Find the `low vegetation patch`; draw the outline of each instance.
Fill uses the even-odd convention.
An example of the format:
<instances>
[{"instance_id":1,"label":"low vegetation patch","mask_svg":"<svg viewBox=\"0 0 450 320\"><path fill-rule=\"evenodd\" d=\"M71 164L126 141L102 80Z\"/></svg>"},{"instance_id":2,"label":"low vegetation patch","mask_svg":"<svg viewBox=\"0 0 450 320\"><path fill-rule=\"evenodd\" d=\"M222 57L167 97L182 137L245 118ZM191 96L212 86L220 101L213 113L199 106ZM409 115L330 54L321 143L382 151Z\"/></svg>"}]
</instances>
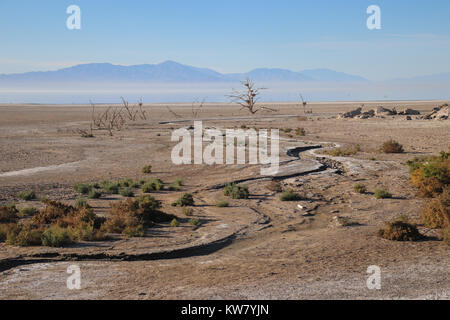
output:
<instances>
[{"instance_id":1,"label":"low vegetation patch","mask_svg":"<svg viewBox=\"0 0 450 320\"><path fill-rule=\"evenodd\" d=\"M178 200L172 203L172 206L187 207L195 206L194 205L194 200L192 194L186 193L181 196L180 196Z\"/></svg>"},{"instance_id":2,"label":"low vegetation patch","mask_svg":"<svg viewBox=\"0 0 450 320\"><path fill-rule=\"evenodd\" d=\"M102 195L101 191L94 189L93 189L89 192L88 197L90 199L99 199Z\"/></svg>"},{"instance_id":3,"label":"low vegetation patch","mask_svg":"<svg viewBox=\"0 0 450 320\"><path fill-rule=\"evenodd\" d=\"M155 178L150 181L146 183L142 186L142 191L145 193L150 193L156 191L160 191L164 189L164 184L162 180Z\"/></svg>"},{"instance_id":4,"label":"low vegetation patch","mask_svg":"<svg viewBox=\"0 0 450 320\"><path fill-rule=\"evenodd\" d=\"M189 220L189 224L193 226L198 226L200 224L200 220L197 218L193 218Z\"/></svg>"},{"instance_id":5,"label":"low vegetation patch","mask_svg":"<svg viewBox=\"0 0 450 320\"><path fill-rule=\"evenodd\" d=\"M178 227L180 226L180 222L175 218L171 221L170 226L173 227Z\"/></svg>"},{"instance_id":6,"label":"low vegetation patch","mask_svg":"<svg viewBox=\"0 0 450 320\"><path fill-rule=\"evenodd\" d=\"M34 215L38 213L39 211L34 207L24 207L19 210L19 216L22 217L29 217Z\"/></svg>"},{"instance_id":7,"label":"low vegetation patch","mask_svg":"<svg viewBox=\"0 0 450 320\"><path fill-rule=\"evenodd\" d=\"M401 219L397 219L391 222L386 223L385 228L378 230L378 236L388 240L397 241L418 241L424 238L419 232L416 226L404 220L403 216Z\"/></svg>"},{"instance_id":8,"label":"low vegetation patch","mask_svg":"<svg viewBox=\"0 0 450 320\"><path fill-rule=\"evenodd\" d=\"M0 223L2 224L9 223L13 223L17 221L18 217L18 211L15 205L10 205L6 206L0 206Z\"/></svg>"},{"instance_id":9,"label":"low vegetation patch","mask_svg":"<svg viewBox=\"0 0 450 320\"><path fill-rule=\"evenodd\" d=\"M426 197L433 197L442 193L446 187L449 187L450 183L450 152L441 152L440 156L434 156L423 158L415 158L407 162L410 169L411 179L412 184L418 189L420 195Z\"/></svg>"},{"instance_id":10,"label":"low vegetation patch","mask_svg":"<svg viewBox=\"0 0 450 320\"><path fill-rule=\"evenodd\" d=\"M17 194L17 198L22 199L20 200L28 201L36 199L36 196L35 191L31 190L29 191L22 191Z\"/></svg>"},{"instance_id":11,"label":"low vegetation patch","mask_svg":"<svg viewBox=\"0 0 450 320\"><path fill-rule=\"evenodd\" d=\"M403 146L396 141L391 139L383 143L383 144L381 147L381 151L387 154L398 153L404 153L404 149Z\"/></svg>"},{"instance_id":12,"label":"low vegetation patch","mask_svg":"<svg viewBox=\"0 0 450 320\"><path fill-rule=\"evenodd\" d=\"M142 168L142 173L147 174L153 173L152 172L152 167L151 165L147 165Z\"/></svg>"},{"instance_id":13,"label":"low vegetation patch","mask_svg":"<svg viewBox=\"0 0 450 320\"><path fill-rule=\"evenodd\" d=\"M229 207L229 202L228 202L224 200L217 202L216 207L222 208L226 207Z\"/></svg>"},{"instance_id":14,"label":"low vegetation patch","mask_svg":"<svg viewBox=\"0 0 450 320\"><path fill-rule=\"evenodd\" d=\"M113 204L110 213L110 218L106 220L102 228L103 231L111 233L117 233L126 235L130 237L141 237L145 235L145 228L151 227L156 223L168 222L175 218L173 215L170 215L160 211L161 203L151 196L147 195L143 195L135 199L129 199Z\"/></svg>"},{"instance_id":15,"label":"low vegetation patch","mask_svg":"<svg viewBox=\"0 0 450 320\"><path fill-rule=\"evenodd\" d=\"M345 149L343 148L338 148L330 150L325 150L321 152L322 154L329 155L335 157L348 157L356 154L361 151L361 149L359 145L355 145L353 146Z\"/></svg>"},{"instance_id":16,"label":"low vegetation patch","mask_svg":"<svg viewBox=\"0 0 450 320\"><path fill-rule=\"evenodd\" d=\"M232 198L233 199L248 199L250 195L249 190L247 185L233 184L228 184L224 189L224 195Z\"/></svg>"},{"instance_id":17,"label":"low vegetation patch","mask_svg":"<svg viewBox=\"0 0 450 320\"><path fill-rule=\"evenodd\" d=\"M51 226L51 227L44 231L41 236L41 241L42 245L50 247L63 247L69 245L73 243L73 241L69 232L66 228L64 228L57 226Z\"/></svg>"},{"instance_id":18,"label":"low vegetation patch","mask_svg":"<svg viewBox=\"0 0 450 320\"><path fill-rule=\"evenodd\" d=\"M192 216L194 213L194 209L189 207L184 207L182 211L184 215L188 216Z\"/></svg>"},{"instance_id":19,"label":"low vegetation patch","mask_svg":"<svg viewBox=\"0 0 450 320\"><path fill-rule=\"evenodd\" d=\"M280 197L280 200L284 202L291 201L298 201L302 200L302 197L297 193L290 189L282 193Z\"/></svg>"},{"instance_id":20,"label":"low vegetation patch","mask_svg":"<svg viewBox=\"0 0 450 320\"><path fill-rule=\"evenodd\" d=\"M390 193L386 190L378 188L375 191L374 195L376 199L388 199L393 197L391 193Z\"/></svg>"},{"instance_id":21,"label":"low vegetation patch","mask_svg":"<svg viewBox=\"0 0 450 320\"><path fill-rule=\"evenodd\" d=\"M131 188L128 187L120 189L120 195L124 197L134 197L135 193L134 195L134 190Z\"/></svg>"},{"instance_id":22,"label":"low vegetation patch","mask_svg":"<svg viewBox=\"0 0 450 320\"><path fill-rule=\"evenodd\" d=\"M450 188L446 188L442 194L431 200L427 204L421 215L422 222L426 227L436 229L441 228L445 228L450 225Z\"/></svg>"},{"instance_id":23,"label":"low vegetation patch","mask_svg":"<svg viewBox=\"0 0 450 320\"><path fill-rule=\"evenodd\" d=\"M365 194L367 191L367 189L365 185L361 183L356 183L358 184L355 184L353 188L356 193Z\"/></svg>"},{"instance_id":24,"label":"low vegetation patch","mask_svg":"<svg viewBox=\"0 0 450 320\"><path fill-rule=\"evenodd\" d=\"M295 134L298 136L306 136L306 130L303 128L298 128L295 130Z\"/></svg>"}]
</instances>

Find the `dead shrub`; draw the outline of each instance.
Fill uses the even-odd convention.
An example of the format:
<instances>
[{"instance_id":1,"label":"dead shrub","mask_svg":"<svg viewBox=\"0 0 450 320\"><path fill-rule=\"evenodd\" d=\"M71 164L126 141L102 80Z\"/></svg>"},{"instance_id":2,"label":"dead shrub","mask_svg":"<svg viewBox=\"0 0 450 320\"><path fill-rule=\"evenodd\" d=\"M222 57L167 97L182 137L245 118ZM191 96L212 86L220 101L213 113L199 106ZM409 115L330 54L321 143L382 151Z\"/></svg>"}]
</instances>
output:
<instances>
[{"instance_id":1,"label":"dead shrub","mask_svg":"<svg viewBox=\"0 0 450 320\"><path fill-rule=\"evenodd\" d=\"M441 228L446 228L450 223L450 188L446 188L442 194L435 198L429 201L427 205L421 215L422 222L426 227L434 229Z\"/></svg>"},{"instance_id":2,"label":"dead shrub","mask_svg":"<svg viewBox=\"0 0 450 320\"><path fill-rule=\"evenodd\" d=\"M418 241L424 238L419 232L416 226L407 222L398 219L391 222L386 223L385 227L378 231L378 236L388 240L397 241Z\"/></svg>"},{"instance_id":3,"label":"dead shrub","mask_svg":"<svg viewBox=\"0 0 450 320\"><path fill-rule=\"evenodd\" d=\"M404 150L403 146L396 141L391 139L383 143L381 150L385 153L389 154L394 153L403 153L404 151Z\"/></svg>"},{"instance_id":4,"label":"dead shrub","mask_svg":"<svg viewBox=\"0 0 450 320\"><path fill-rule=\"evenodd\" d=\"M13 223L17 221L18 217L17 215L18 211L15 205L10 205L8 206L0 206L0 222L1 224L8 223Z\"/></svg>"},{"instance_id":5,"label":"dead shrub","mask_svg":"<svg viewBox=\"0 0 450 320\"><path fill-rule=\"evenodd\" d=\"M283 189L281 185L278 181L274 180L273 180L267 185L267 189L270 191L274 192L279 193L283 191Z\"/></svg>"}]
</instances>

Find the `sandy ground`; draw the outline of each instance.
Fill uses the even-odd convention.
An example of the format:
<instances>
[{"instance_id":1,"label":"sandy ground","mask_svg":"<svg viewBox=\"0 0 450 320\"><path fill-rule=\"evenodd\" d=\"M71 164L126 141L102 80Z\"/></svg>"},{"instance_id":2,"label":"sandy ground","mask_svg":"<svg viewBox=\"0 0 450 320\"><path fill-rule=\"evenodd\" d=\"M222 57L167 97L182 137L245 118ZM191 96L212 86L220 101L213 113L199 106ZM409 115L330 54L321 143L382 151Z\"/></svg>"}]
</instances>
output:
<instances>
[{"instance_id":1,"label":"sandy ground","mask_svg":"<svg viewBox=\"0 0 450 320\"><path fill-rule=\"evenodd\" d=\"M110 137L104 132L95 132L95 138L82 138L73 130L89 127L90 106L0 105L0 203L14 201L20 205L42 206L38 201L24 202L15 198L18 191L32 189L42 196L71 203L78 197L71 187L73 183L125 178L139 179L157 177L169 183L179 176L185 184L179 192L160 192L153 195L163 201L163 211L182 217L181 228L172 228L163 224L151 230L146 238L81 244L65 249L0 247L0 264L12 260L21 262L4 268L0 275L0 299L353 299L450 299L450 248L437 240L435 231L420 228L431 240L412 243L391 242L376 237L376 231L387 221L404 213L417 221L423 203L409 183L409 175L405 161L419 155L435 154L450 147L450 121L407 120L402 116L361 120L339 120L334 118L338 113L351 110L361 103L311 103L314 114L304 115L298 105L286 104L270 104L277 112L262 112L253 117L235 106L214 104L204 106L197 119L205 119L202 126L221 129L246 127L260 129L304 128L307 134L304 138L281 132L281 160L295 165L298 175L284 178L282 184L301 193L307 200L301 202L308 214L294 203L279 202L278 195L267 189L268 179L261 179L259 165L173 165L170 159L172 146L171 134L174 129L193 125L191 104L170 105L177 117L163 105L147 105L149 120L130 123L126 128ZM363 150L351 158L341 158L318 162L317 150L301 152L299 160L286 155L285 149L301 146L350 146L358 143ZM225 198L220 185L235 180L247 180L252 197L248 200L230 200L231 208L215 208L216 202ZM180 209L169 204L184 192L192 192L196 201L195 215L203 222L199 228L190 227ZM437 101L365 103L366 108L382 105L400 110L408 106L426 113L443 102ZM67 290L67 267L73 263L81 267L82 285L81 290ZM380 266L382 273L382 290L369 290L366 285L368 266ZM398 140L407 152L399 155L384 155L377 150L389 137ZM107 215L111 202L122 198L115 196L89 202L99 215ZM388 188L394 199L376 200L371 193L378 187ZM333 221L334 216L349 217L359 225L339 228ZM354 182L362 182L368 186L368 194L360 195L353 192ZM141 168L148 163L154 167L152 175L142 175ZM75 258L85 254L87 261L64 261L70 255ZM111 259L93 259L99 253L106 253ZM320 170L312 170L315 164L328 165ZM172 252L170 259L160 252Z\"/></svg>"}]
</instances>

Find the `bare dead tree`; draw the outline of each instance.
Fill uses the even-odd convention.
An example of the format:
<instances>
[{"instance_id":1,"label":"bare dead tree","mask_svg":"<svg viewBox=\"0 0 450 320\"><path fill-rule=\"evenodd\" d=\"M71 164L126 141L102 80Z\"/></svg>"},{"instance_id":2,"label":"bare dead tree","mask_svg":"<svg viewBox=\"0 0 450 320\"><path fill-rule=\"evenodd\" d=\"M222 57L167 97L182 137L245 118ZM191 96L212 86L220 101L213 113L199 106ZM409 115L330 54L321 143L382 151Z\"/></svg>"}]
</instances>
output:
<instances>
[{"instance_id":1,"label":"bare dead tree","mask_svg":"<svg viewBox=\"0 0 450 320\"><path fill-rule=\"evenodd\" d=\"M193 102L192 105L192 113L193 119L197 119L199 114L201 113L203 106L205 102L205 99L204 99L200 102Z\"/></svg>"},{"instance_id":2,"label":"bare dead tree","mask_svg":"<svg viewBox=\"0 0 450 320\"><path fill-rule=\"evenodd\" d=\"M255 114L260 110L264 109L272 111L276 111L276 110L269 108L261 106L258 107L257 104L260 98L261 90L265 90L268 88L255 88L255 84L247 77L246 81L241 82L245 89L241 91L232 88L232 93L226 97L231 98L231 102L239 104L242 108L240 109L247 109L251 114Z\"/></svg>"},{"instance_id":3,"label":"bare dead tree","mask_svg":"<svg viewBox=\"0 0 450 320\"><path fill-rule=\"evenodd\" d=\"M306 108L307 106L307 101L303 99L305 98L303 96L300 92L299 96L300 95L301 100L303 108L304 114L308 113L307 112Z\"/></svg>"},{"instance_id":4,"label":"bare dead tree","mask_svg":"<svg viewBox=\"0 0 450 320\"><path fill-rule=\"evenodd\" d=\"M138 102L139 112L138 110L139 114L139 115L141 119L142 120L147 120L147 117L146 112L147 111L143 110L143 104L142 97Z\"/></svg>"}]
</instances>

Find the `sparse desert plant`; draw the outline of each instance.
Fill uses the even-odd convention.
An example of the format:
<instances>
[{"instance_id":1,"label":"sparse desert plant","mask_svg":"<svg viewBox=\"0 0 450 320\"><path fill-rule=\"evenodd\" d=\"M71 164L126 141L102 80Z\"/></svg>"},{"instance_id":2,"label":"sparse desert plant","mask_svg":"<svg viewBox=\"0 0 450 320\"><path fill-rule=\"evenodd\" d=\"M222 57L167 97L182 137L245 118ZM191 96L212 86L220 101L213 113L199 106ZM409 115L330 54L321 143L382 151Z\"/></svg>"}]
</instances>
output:
<instances>
[{"instance_id":1,"label":"sparse desert plant","mask_svg":"<svg viewBox=\"0 0 450 320\"><path fill-rule=\"evenodd\" d=\"M411 180L412 184L418 189L420 195L426 197L433 197L442 193L445 188L450 185L450 159L449 157L450 153L441 152L440 156L434 156L423 158L415 158L407 162L407 164L410 168Z\"/></svg>"},{"instance_id":2,"label":"sparse desert plant","mask_svg":"<svg viewBox=\"0 0 450 320\"><path fill-rule=\"evenodd\" d=\"M63 247L69 245L73 243L69 232L66 228L62 228L58 226L52 226L45 230L42 234L41 238L42 244L43 246L54 247Z\"/></svg>"},{"instance_id":3,"label":"sparse desert plant","mask_svg":"<svg viewBox=\"0 0 450 320\"><path fill-rule=\"evenodd\" d=\"M392 198L392 194L388 192L389 191L383 189L377 188L375 191L374 195L376 199L385 199Z\"/></svg>"},{"instance_id":4,"label":"sparse desert plant","mask_svg":"<svg viewBox=\"0 0 450 320\"><path fill-rule=\"evenodd\" d=\"M179 227L180 225L179 221L175 218L171 221L170 226L173 227Z\"/></svg>"},{"instance_id":5,"label":"sparse desert plant","mask_svg":"<svg viewBox=\"0 0 450 320\"><path fill-rule=\"evenodd\" d=\"M233 199L248 199L250 194L249 195L249 190L247 185L233 184L228 184L224 189L224 195L232 198Z\"/></svg>"},{"instance_id":6,"label":"sparse desert plant","mask_svg":"<svg viewBox=\"0 0 450 320\"><path fill-rule=\"evenodd\" d=\"M222 208L226 207L229 207L229 202L228 202L224 200L217 202L216 207Z\"/></svg>"},{"instance_id":7,"label":"sparse desert plant","mask_svg":"<svg viewBox=\"0 0 450 320\"><path fill-rule=\"evenodd\" d=\"M100 191L93 189L88 193L88 198L91 199L99 199L102 195L102 193Z\"/></svg>"},{"instance_id":8,"label":"sparse desert plant","mask_svg":"<svg viewBox=\"0 0 450 320\"><path fill-rule=\"evenodd\" d=\"M200 222L201 221L197 218L192 218L189 220L189 224L193 226L198 226Z\"/></svg>"},{"instance_id":9,"label":"sparse desert plant","mask_svg":"<svg viewBox=\"0 0 450 320\"><path fill-rule=\"evenodd\" d=\"M353 220L348 217L347 217L337 216L339 217L335 217L336 221L339 226L345 227L349 227L358 225L358 223L353 221Z\"/></svg>"},{"instance_id":10,"label":"sparse desert plant","mask_svg":"<svg viewBox=\"0 0 450 320\"><path fill-rule=\"evenodd\" d=\"M15 205L10 205L6 206L0 206L0 222L1 224L10 223L14 223L16 222L18 218L17 213L18 215L18 211Z\"/></svg>"},{"instance_id":11,"label":"sparse desert plant","mask_svg":"<svg viewBox=\"0 0 450 320\"><path fill-rule=\"evenodd\" d=\"M278 181L274 180L272 180L267 186L267 188L269 191L276 192L278 193L283 191L283 189L281 185Z\"/></svg>"},{"instance_id":12,"label":"sparse desert plant","mask_svg":"<svg viewBox=\"0 0 450 320\"><path fill-rule=\"evenodd\" d=\"M164 189L164 185L162 180L155 178L150 181L146 183L142 186L142 191L145 193L150 193L156 191L160 191Z\"/></svg>"},{"instance_id":13,"label":"sparse desert plant","mask_svg":"<svg viewBox=\"0 0 450 320\"><path fill-rule=\"evenodd\" d=\"M69 233L72 240L91 241L99 241L108 239L104 234L104 233L94 227L93 223L85 222L83 222L71 228L70 229Z\"/></svg>"},{"instance_id":14,"label":"sparse desert plant","mask_svg":"<svg viewBox=\"0 0 450 320\"><path fill-rule=\"evenodd\" d=\"M38 213L39 211L34 207L24 207L19 210L19 215L22 217L29 217L34 215Z\"/></svg>"},{"instance_id":15,"label":"sparse desert plant","mask_svg":"<svg viewBox=\"0 0 450 320\"><path fill-rule=\"evenodd\" d=\"M388 240L397 241L418 241L424 238L419 232L416 226L412 224L403 222L398 220L394 220L394 221L386 223L385 227L379 230L377 234L381 237Z\"/></svg>"},{"instance_id":16,"label":"sparse desert plant","mask_svg":"<svg viewBox=\"0 0 450 320\"><path fill-rule=\"evenodd\" d=\"M187 207L195 206L194 205L194 200L192 194L186 193L182 195L181 195L178 200L172 203L172 206Z\"/></svg>"},{"instance_id":17,"label":"sparse desert plant","mask_svg":"<svg viewBox=\"0 0 450 320\"><path fill-rule=\"evenodd\" d=\"M349 148L338 148L330 150L325 150L320 153L328 155L335 157L346 157L354 155L361 151L361 149L359 145L355 145Z\"/></svg>"},{"instance_id":18,"label":"sparse desert plant","mask_svg":"<svg viewBox=\"0 0 450 320\"><path fill-rule=\"evenodd\" d=\"M78 209L85 207L89 207L89 206L86 199L82 198L78 198L75 202L74 206L77 210Z\"/></svg>"},{"instance_id":19,"label":"sparse desert plant","mask_svg":"<svg viewBox=\"0 0 450 320\"><path fill-rule=\"evenodd\" d=\"M142 168L142 173L147 174L153 173L152 172L152 167L151 165L147 165Z\"/></svg>"},{"instance_id":20,"label":"sparse desert plant","mask_svg":"<svg viewBox=\"0 0 450 320\"><path fill-rule=\"evenodd\" d=\"M396 141L391 139L383 143L382 147L381 148L382 152L389 154L394 153L403 153L404 151L404 150L403 146Z\"/></svg>"},{"instance_id":21,"label":"sparse desert plant","mask_svg":"<svg viewBox=\"0 0 450 320\"><path fill-rule=\"evenodd\" d=\"M280 195L280 200L284 202L291 201L297 201L302 200L302 197L297 193L290 189L284 192Z\"/></svg>"},{"instance_id":22,"label":"sparse desert plant","mask_svg":"<svg viewBox=\"0 0 450 320\"><path fill-rule=\"evenodd\" d=\"M123 188L121 189L120 190L120 195L124 197L134 197L134 190L131 188Z\"/></svg>"},{"instance_id":23,"label":"sparse desert plant","mask_svg":"<svg viewBox=\"0 0 450 320\"><path fill-rule=\"evenodd\" d=\"M298 136L306 136L306 130L303 128L298 128L295 130L295 134Z\"/></svg>"},{"instance_id":24,"label":"sparse desert plant","mask_svg":"<svg viewBox=\"0 0 450 320\"><path fill-rule=\"evenodd\" d=\"M16 246L20 246L24 247L29 246L38 246L42 244L42 240L41 239L42 235L42 231L36 228L30 224L17 224L8 230L8 232L6 240L6 244Z\"/></svg>"},{"instance_id":25,"label":"sparse desert plant","mask_svg":"<svg viewBox=\"0 0 450 320\"><path fill-rule=\"evenodd\" d=\"M89 193L93 188L93 186L89 184L79 183L80 184L75 184L73 187L74 190L80 194L84 195L88 195Z\"/></svg>"},{"instance_id":26,"label":"sparse desert plant","mask_svg":"<svg viewBox=\"0 0 450 320\"><path fill-rule=\"evenodd\" d=\"M189 207L183 207L183 210L182 211L184 215L188 216L192 216L194 213L194 209Z\"/></svg>"},{"instance_id":27,"label":"sparse desert plant","mask_svg":"<svg viewBox=\"0 0 450 320\"><path fill-rule=\"evenodd\" d=\"M131 178L127 178L122 180L119 182L119 187L124 188L139 188L140 186L140 184L136 182L132 179Z\"/></svg>"},{"instance_id":28,"label":"sparse desert plant","mask_svg":"<svg viewBox=\"0 0 450 320\"><path fill-rule=\"evenodd\" d=\"M110 213L110 218L107 219L102 228L105 231L111 233L121 233L130 236L143 236L145 233L145 227L151 227L156 223L167 222L176 217L165 213L159 210L161 203L151 196L147 195L143 195L135 199L129 199L113 204Z\"/></svg>"},{"instance_id":29,"label":"sparse desert plant","mask_svg":"<svg viewBox=\"0 0 450 320\"><path fill-rule=\"evenodd\" d=\"M108 182L104 182L106 183L102 183L102 188L106 193L111 194L119 194L120 188L119 184L118 183Z\"/></svg>"},{"instance_id":30,"label":"sparse desert plant","mask_svg":"<svg viewBox=\"0 0 450 320\"><path fill-rule=\"evenodd\" d=\"M17 228L17 225L13 223L8 223L10 224L0 224L0 242L2 242L6 241L9 232L10 232L16 228Z\"/></svg>"},{"instance_id":31,"label":"sparse desert plant","mask_svg":"<svg viewBox=\"0 0 450 320\"><path fill-rule=\"evenodd\" d=\"M35 191L31 190L27 191L22 191L17 194L17 198L21 199L25 201L28 201L36 199L36 196Z\"/></svg>"},{"instance_id":32,"label":"sparse desert plant","mask_svg":"<svg viewBox=\"0 0 450 320\"><path fill-rule=\"evenodd\" d=\"M422 222L426 227L435 229L440 228L445 228L450 225L450 188L446 188L442 194L433 199L429 201L421 215Z\"/></svg>"},{"instance_id":33,"label":"sparse desert plant","mask_svg":"<svg viewBox=\"0 0 450 320\"><path fill-rule=\"evenodd\" d=\"M353 188L354 190L354 192L358 193L363 194L367 192L367 189L365 185L361 183L356 183L358 184L355 184Z\"/></svg>"}]
</instances>

